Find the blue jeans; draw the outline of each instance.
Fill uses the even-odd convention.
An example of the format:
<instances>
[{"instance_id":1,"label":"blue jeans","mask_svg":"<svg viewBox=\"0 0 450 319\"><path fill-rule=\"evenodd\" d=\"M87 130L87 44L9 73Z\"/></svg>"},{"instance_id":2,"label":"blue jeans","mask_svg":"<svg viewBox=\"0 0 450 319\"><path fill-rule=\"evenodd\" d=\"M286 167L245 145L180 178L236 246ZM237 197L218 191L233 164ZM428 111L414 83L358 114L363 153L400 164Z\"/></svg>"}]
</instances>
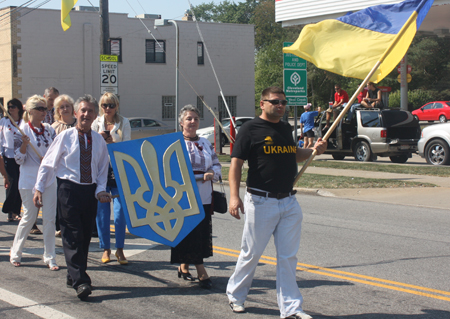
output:
<instances>
[{"instance_id":1,"label":"blue jeans","mask_svg":"<svg viewBox=\"0 0 450 319\"><path fill-rule=\"evenodd\" d=\"M100 248L106 249L110 249L110 225L111 207L111 203L102 203L98 202L97 216L96 218ZM126 222L123 210L119 198L114 198L113 201L114 215L115 237L116 241L115 246L117 248L123 248L124 244L126 227ZM118 195L119 193L118 188L110 187L106 187L106 191L111 193L113 195Z\"/></svg>"}]
</instances>

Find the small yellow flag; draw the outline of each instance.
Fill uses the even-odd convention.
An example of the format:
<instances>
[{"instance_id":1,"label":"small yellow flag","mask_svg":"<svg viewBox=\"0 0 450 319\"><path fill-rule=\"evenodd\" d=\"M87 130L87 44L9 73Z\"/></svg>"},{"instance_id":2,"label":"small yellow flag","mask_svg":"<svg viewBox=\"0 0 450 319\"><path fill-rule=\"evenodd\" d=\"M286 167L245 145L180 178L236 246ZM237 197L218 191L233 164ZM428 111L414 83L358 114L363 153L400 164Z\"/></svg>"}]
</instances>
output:
<instances>
[{"instance_id":1,"label":"small yellow flag","mask_svg":"<svg viewBox=\"0 0 450 319\"><path fill-rule=\"evenodd\" d=\"M79 0L61 0L61 24L64 31L67 31L71 26L71 21L69 13L77 2Z\"/></svg>"}]
</instances>

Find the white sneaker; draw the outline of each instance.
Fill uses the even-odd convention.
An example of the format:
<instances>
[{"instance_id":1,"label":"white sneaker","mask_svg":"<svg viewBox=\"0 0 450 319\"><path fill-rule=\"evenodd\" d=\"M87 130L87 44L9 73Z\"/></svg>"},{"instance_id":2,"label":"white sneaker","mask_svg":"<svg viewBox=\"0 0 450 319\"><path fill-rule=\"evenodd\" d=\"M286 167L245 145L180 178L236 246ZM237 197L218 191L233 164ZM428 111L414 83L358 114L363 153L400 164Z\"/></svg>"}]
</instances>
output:
<instances>
[{"instance_id":1,"label":"white sneaker","mask_svg":"<svg viewBox=\"0 0 450 319\"><path fill-rule=\"evenodd\" d=\"M311 316L303 312L299 312L295 314L287 317L284 319L314 319Z\"/></svg>"},{"instance_id":2,"label":"white sneaker","mask_svg":"<svg viewBox=\"0 0 450 319\"><path fill-rule=\"evenodd\" d=\"M236 303L230 302L229 304L232 311L236 313L241 313L245 312L245 308L243 304L241 305Z\"/></svg>"}]
</instances>

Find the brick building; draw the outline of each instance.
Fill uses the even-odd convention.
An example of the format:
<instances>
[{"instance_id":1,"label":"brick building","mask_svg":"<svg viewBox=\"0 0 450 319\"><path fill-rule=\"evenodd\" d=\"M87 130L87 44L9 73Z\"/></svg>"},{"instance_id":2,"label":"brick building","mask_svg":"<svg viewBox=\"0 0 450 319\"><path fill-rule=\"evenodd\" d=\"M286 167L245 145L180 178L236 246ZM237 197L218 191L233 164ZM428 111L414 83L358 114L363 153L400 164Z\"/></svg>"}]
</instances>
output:
<instances>
[{"instance_id":1,"label":"brick building","mask_svg":"<svg viewBox=\"0 0 450 319\"><path fill-rule=\"evenodd\" d=\"M0 8L0 16L5 17L0 23L0 102L4 103L13 97L19 98L24 104L29 95L43 94L45 87L53 86L76 99L86 93L92 94L95 98L100 98L100 24L98 12L86 11L80 8L71 12L72 27L66 33L60 28L60 10L42 9L13 11L14 7ZM180 60L179 107L189 103L202 107L196 92L214 109L222 111L223 103L220 98L220 92L209 61L206 55L206 47L209 52L227 102L235 116L254 116L254 25L245 25L218 23L198 23L206 43L201 40L195 21L177 21L180 34L179 54ZM147 116L172 124L174 119L175 83L175 53L176 39L174 26L154 28L154 20L151 15L142 15L142 22L138 18L130 18L125 13L109 13L110 33L112 52L119 55L118 77L121 112L124 116ZM212 115L204 108L202 126L212 124ZM165 49L164 53L142 23L143 22Z\"/></svg>"}]
</instances>

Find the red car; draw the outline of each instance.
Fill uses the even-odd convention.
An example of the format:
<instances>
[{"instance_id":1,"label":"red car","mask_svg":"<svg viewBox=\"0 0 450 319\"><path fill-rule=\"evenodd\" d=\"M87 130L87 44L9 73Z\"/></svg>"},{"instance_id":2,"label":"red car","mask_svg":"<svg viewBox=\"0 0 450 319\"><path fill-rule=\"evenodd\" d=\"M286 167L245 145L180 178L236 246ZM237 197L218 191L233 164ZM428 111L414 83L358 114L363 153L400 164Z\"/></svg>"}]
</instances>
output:
<instances>
[{"instance_id":1,"label":"red car","mask_svg":"<svg viewBox=\"0 0 450 319\"><path fill-rule=\"evenodd\" d=\"M448 119L450 119L450 101L436 101L434 102L430 102L418 109L413 111L412 113L415 118L420 121L438 121L442 123L447 122Z\"/></svg>"}]
</instances>

